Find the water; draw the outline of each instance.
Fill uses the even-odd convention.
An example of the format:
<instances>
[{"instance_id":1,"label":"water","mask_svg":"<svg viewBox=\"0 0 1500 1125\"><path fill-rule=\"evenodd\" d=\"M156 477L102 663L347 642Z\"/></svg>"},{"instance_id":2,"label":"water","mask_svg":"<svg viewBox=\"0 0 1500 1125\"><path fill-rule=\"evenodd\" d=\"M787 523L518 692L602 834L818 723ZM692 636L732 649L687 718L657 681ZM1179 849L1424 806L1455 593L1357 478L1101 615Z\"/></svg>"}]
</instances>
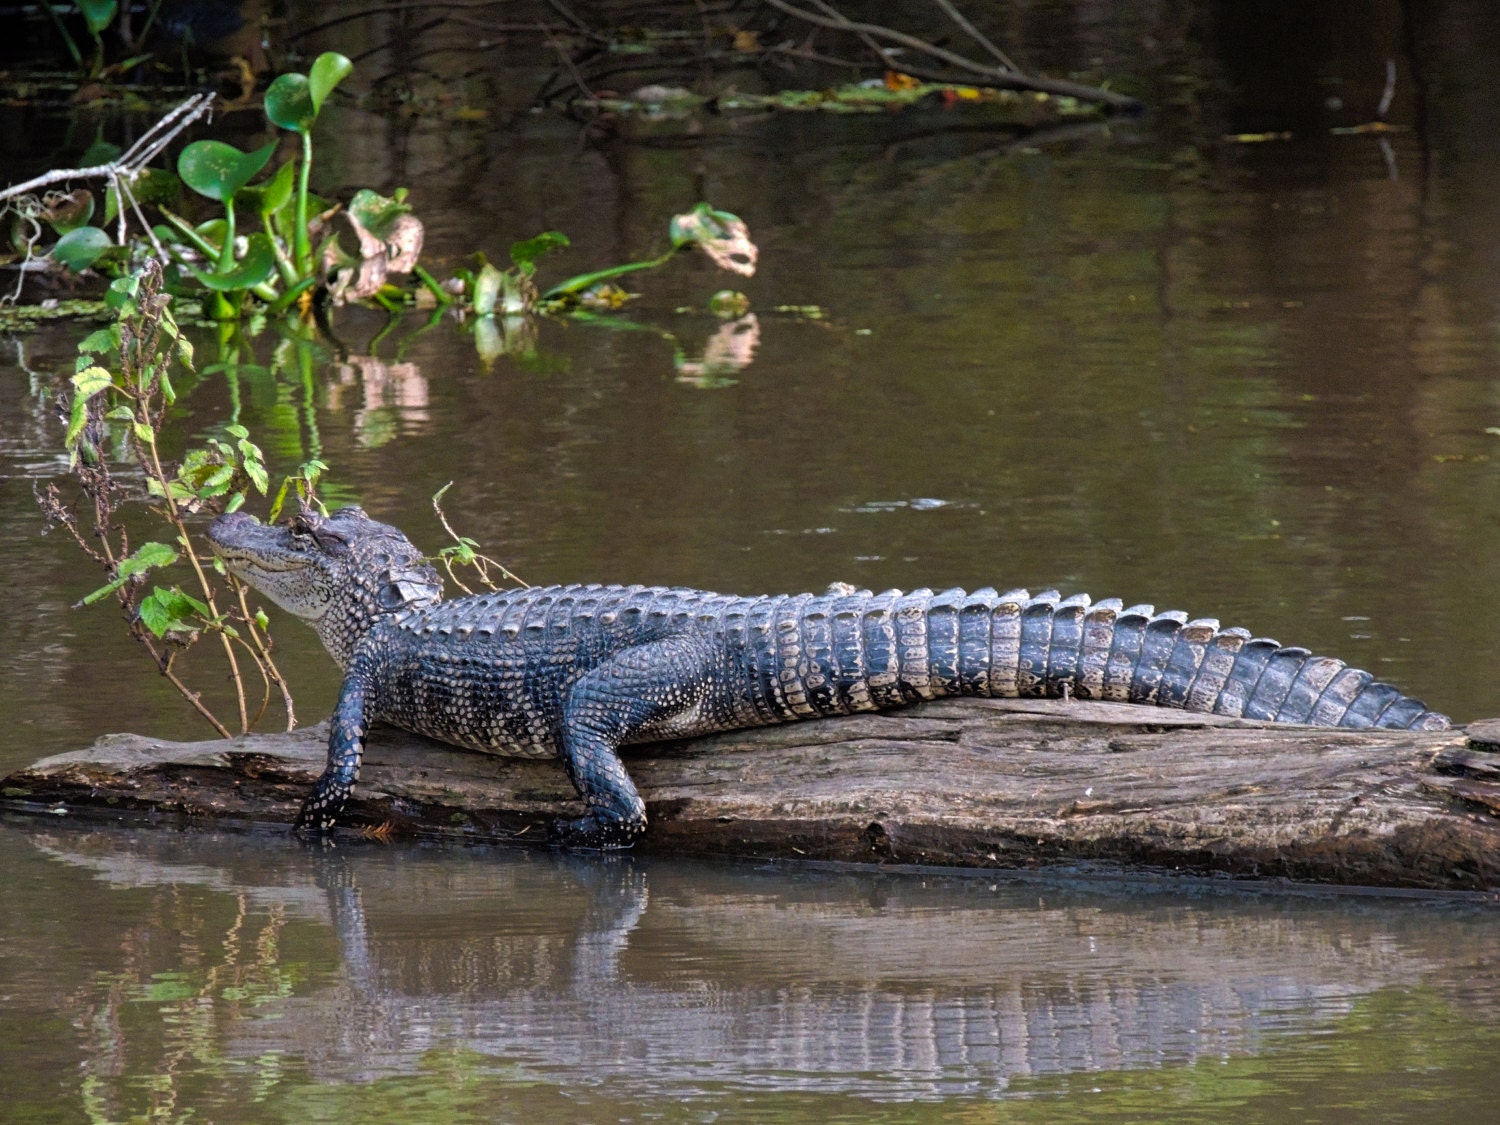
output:
<instances>
[{"instance_id":1,"label":"water","mask_svg":"<svg viewBox=\"0 0 1500 1125\"><path fill-rule=\"evenodd\" d=\"M348 355L185 387L183 427L199 436L237 415L283 472L315 453L334 465L334 489L435 549L443 538L428 497L450 478L449 519L528 580L685 583L740 593L860 585L1052 585L1209 614L1370 667L1460 720L1499 714L1497 356L1496 15L1479 3L1362 6L1303 25L1280 5L1217 4L1194 14L1047 3L996 15L1020 54L1058 74L1085 67L1126 77L1158 110L1149 118L1035 138L966 128L955 114L707 122L595 133L545 114L500 129L528 82L497 70L459 89L490 121L344 109L319 149L326 188L410 185L439 265L553 227L574 237L550 277L652 252L670 214L704 197L747 218L763 254L747 292L757 319L710 345L720 324L694 308L727 280L691 259L642 279L628 317L648 332L543 323L531 359L479 360L469 336L409 323L374 345L382 319L352 312L337 324ZM309 852L282 839L88 827L7 822L0 837L9 894L0 943L6 1057L0 1099L19 1120L714 1120L1401 1119L1481 1115L1494 1101L1495 920L1483 909L1400 900L1288 899L386 846ZM66 385L78 331L68 327L4 343L0 364L0 563L10 608L0 619L0 769L122 729L201 737L104 608L68 608L100 580L59 533L43 538L30 487L60 472L48 390ZM278 645L307 721L328 712L338 676L310 634L284 622ZM1399 74L1389 133L1332 134L1372 119L1390 56ZM710 370L706 358L755 343L752 363ZM268 332L251 345L268 367L278 341ZM1284 131L1291 139L1240 143L1225 136Z\"/></svg>"},{"instance_id":2,"label":"water","mask_svg":"<svg viewBox=\"0 0 1500 1125\"><path fill-rule=\"evenodd\" d=\"M1488 909L1428 902L1217 896L939 876L920 877L476 849L373 847L304 850L279 838L53 826L0 828L12 869L13 907L3 925L8 971L7 1020L18 1042L3 1081L8 1105L77 1108L58 1075L78 1069L86 1109L105 1120L194 1109L213 1120L537 1120L967 1119L963 1108L1000 1100L999 1119L1071 1115L1103 1118L1178 1103L1190 1116L1264 1119L1292 1106L1376 1114L1418 1109L1441 1089L1447 1109L1484 1095L1499 938ZM101 895L109 904L110 927L87 924ZM50 940L43 954L34 929L43 918Z\"/></svg>"}]
</instances>

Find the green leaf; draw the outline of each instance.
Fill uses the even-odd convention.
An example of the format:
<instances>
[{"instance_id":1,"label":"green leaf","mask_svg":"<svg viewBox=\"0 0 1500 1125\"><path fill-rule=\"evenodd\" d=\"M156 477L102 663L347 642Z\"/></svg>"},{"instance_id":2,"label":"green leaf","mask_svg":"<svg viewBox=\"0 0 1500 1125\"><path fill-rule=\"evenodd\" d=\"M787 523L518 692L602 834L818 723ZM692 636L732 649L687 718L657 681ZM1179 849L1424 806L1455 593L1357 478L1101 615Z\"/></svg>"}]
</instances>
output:
<instances>
[{"instance_id":1,"label":"green leaf","mask_svg":"<svg viewBox=\"0 0 1500 1125\"><path fill-rule=\"evenodd\" d=\"M114 244L103 230L93 227L80 227L63 235L52 248L51 255L54 260L59 262L75 273L81 272L91 266Z\"/></svg>"},{"instance_id":2,"label":"green leaf","mask_svg":"<svg viewBox=\"0 0 1500 1125\"><path fill-rule=\"evenodd\" d=\"M243 492L234 494L225 505L225 513L231 513L240 509L245 501L245 495ZM215 559L216 564L220 561ZM223 573L222 568L219 573Z\"/></svg>"},{"instance_id":3,"label":"green leaf","mask_svg":"<svg viewBox=\"0 0 1500 1125\"><path fill-rule=\"evenodd\" d=\"M259 214L265 216L275 215L284 209L294 198L296 162L289 160L281 165L273 176L258 185L245 189L244 201Z\"/></svg>"},{"instance_id":4,"label":"green leaf","mask_svg":"<svg viewBox=\"0 0 1500 1125\"><path fill-rule=\"evenodd\" d=\"M119 328L117 324L113 324L89 334L78 346L78 352L95 355L103 353L113 354L118 350L120 342Z\"/></svg>"},{"instance_id":5,"label":"green leaf","mask_svg":"<svg viewBox=\"0 0 1500 1125\"><path fill-rule=\"evenodd\" d=\"M264 610L257 607L254 617L255 624L263 631L267 630L269 625L269 620Z\"/></svg>"},{"instance_id":6,"label":"green leaf","mask_svg":"<svg viewBox=\"0 0 1500 1125\"><path fill-rule=\"evenodd\" d=\"M269 478L264 466L257 462L247 462L244 466L245 472L250 478L255 488L263 495L268 491L269 483Z\"/></svg>"},{"instance_id":7,"label":"green leaf","mask_svg":"<svg viewBox=\"0 0 1500 1125\"><path fill-rule=\"evenodd\" d=\"M88 397L75 394L70 405L70 418L65 434L65 448L75 450L86 426L88 420L87 407Z\"/></svg>"},{"instance_id":8,"label":"green leaf","mask_svg":"<svg viewBox=\"0 0 1500 1125\"><path fill-rule=\"evenodd\" d=\"M230 436L239 439L246 439L249 435L249 430L241 424L235 423L231 423L224 427L226 433Z\"/></svg>"},{"instance_id":9,"label":"green leaf","mask_svg":"<svg viewBox=\"0 0 1500 1125\"><path fill-rule=\"evenodd\" d=\"M307 133L317 118L318 108L314 104L308 77L302 74L293 72L280 75L271 84L264 97L265 112L269 120L278 127L299 133Z\"/></svg>"},{"instance_id":10,"label":"green leaf","mask_svg":"<svg viewBox=\"0 0 1500 1125\"><path fill-rule=\"evenodd\" d=\"M155 444L155 435L148 424L138 421L133 424L133 429L136 436L142 443L149 446Z\"/></svg>"},{"instance_id":11,"label":"green leaf","mask_svg":"<svg viewBox=\"0 0 1500 1125\"><path fill-rule=\"evenodd\" d=\"M118 0L76 0L78 9L83 16L90 33L96 37L112 24L118 13Z\"/></svg>"},{"instance_id":12,"label":"green leaf","mask_svg":"<svg viewBox=\"0 0 1500 1125\"><path fill-rule=\"evenodd\" d=\"M169 565L177 559L178 553L171 547L163 543L149 542L142 545L131 555L119 562L115 577L111 582L87 595L79 604L93 604L117 590L134 576L153 569Z\"/></svg>"},{"instance_id":13,"label":"green leaf","mask_svg":"<svg viewBox=\"0 0 1500 1125\"><path fill-rule=\"evenodd\" d=\"M287 496L288 490L292 483L293 478L287 476L283 481L273 501L266 521L273 524L277 521Z\"/></svg>"},{"instance_id":14,"label":"green leaf","mask_svg":"<svg viewBox=\"0 0 1500 1125\"><path fill-rule=\"evenodd\" d=\"M83 152L78 158L78 167L88 168L112 162L123 153L121 147L96 135L96 139Z\"/></svg>"},{"instance_id":15,"label":"green leaf","mask_svg":"<svg viewBox=\"0 0 1500 1125\"><path fill-rule=\"evenodd\" d=\"M314 61L309 73L309 90L314 116L318 115L328 95L353 69L353 63L345 56L336 52L325 52Z\"/></svg>"},{"instance_id":16,"label":"green leaf","mask_svg":"<svg viewBox=\"0 0 1500 1125\"><path fill-rule=\"evenodd\" d=\"M237 468L233 465L223 465L207 476L198 487L198 494L206 498L220 495L227 491L230 483L234 477Z\"/></svg>"},{"instance_id":17,"label":"green leaf","mask_svg":"<svg viewBox=\"0 0 1500 1125\"><path fill-rule=\"evenodd\" d=\"M206 604L186 594L178 588L166 589L157 586L139 605L140 620L159 638L169 632L194 632L211 614Z\"/></svg>"},{"instance_id":18,"label":"green leaf","mask_svg":"<svg viewBox=\"0 0 1500 1125\"><path fill-rule=\"evenodd\" d=\"M186 336L180 333L175 336L174 342L179 361L191 371L194 361L194 349L192 343Z\"/></svg>"},{"instance_id":19,"label":"green leaf","mask_svg":"<svg viewBox=\"0 0 1500 1125\"><path fill-rule=\"evenodd\" d=\"M193 276L207 288L221 292L243 291L259 285L268 280L275 268L275 250L269 236L261 231L249 236L245 255L230 270L209 274L193 266L188 267Z\"/></svg>"},{"instance_id":20,"label":"green leaf","mask_svg":"<svg viewBox=\"0 0 1500 1125\"><path fill-rule=\"evenodd\" d=\"M195 191L211 199L227 202L263 168L276 148L274 141L253 152L246 153L227 143L215 140L195 141L182 150L178 160L178 172L184 182Z\"/></svg>"},{"instance_id":21,"label":"green leaf","mask_svg":"<svg viewBox=\"0 0 1500 1125\"><path fill-rule=\"evenodd\" d=\"M98 366L88 366L73 376L71 380L75 395L87 398L113 385L113 378L108 371Z\"/></svg>"},{"instance_id":22,"label":"green leaf","mask_svg":"<svg viewBox=\"0 0 1500 1125\"><path fill-rule=\"evenodd\" d=\"M513 243L509 252L512 262L518 266L532 265L542 256L554 250L570 246L570 241L566 235L557 231L546 231L526 240Z\"/></svg>"},{"instance_id":23,"label":"green leaf","mask_svg":"<svg viewBox=\"0 0 1500 1125\"><path fill-rule=\"evenodd\" d=\"M134 305L139 285L139 277L133 274L115 279L110 285L105 295L105 304L120 315L121 320L134 314Z\"/></svg>"}]
</instances>

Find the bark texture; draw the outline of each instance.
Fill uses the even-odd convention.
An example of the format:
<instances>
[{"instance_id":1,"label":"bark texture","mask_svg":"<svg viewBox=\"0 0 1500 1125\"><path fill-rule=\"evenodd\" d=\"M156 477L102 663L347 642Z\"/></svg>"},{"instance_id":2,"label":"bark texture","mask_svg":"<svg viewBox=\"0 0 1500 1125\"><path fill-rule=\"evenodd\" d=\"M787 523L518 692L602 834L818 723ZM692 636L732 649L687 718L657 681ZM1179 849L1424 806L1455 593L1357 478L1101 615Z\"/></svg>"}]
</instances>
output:
<instances>
[{"instance_id":1,"label":"bark texture","mask_svg":"<svg viewBox=\"0 0 1500 1125\"><path fill-rule=\"evenodd\" d=\"M1500 719L1444 731L1354 731L1265 724L1128 705L1071 701L966 699L935 702L892 713L798 723L634 748L625 759L647 803L650 828L635 850L655 854L752 856L919 865L1140 871L1284 878L1308 882L1473 891L1500 888ZM289 824L324 762L326 725L293 733L176 744L132 735L109 735L87 750L44 759L0 782L4 806L37 812L146 813L175 820ZM433 835L543 843L551 819L578 814L580 804L559 765L463 751L388 728L375 729L343 829L378 836Z\"/></svg>"}]
</instances>

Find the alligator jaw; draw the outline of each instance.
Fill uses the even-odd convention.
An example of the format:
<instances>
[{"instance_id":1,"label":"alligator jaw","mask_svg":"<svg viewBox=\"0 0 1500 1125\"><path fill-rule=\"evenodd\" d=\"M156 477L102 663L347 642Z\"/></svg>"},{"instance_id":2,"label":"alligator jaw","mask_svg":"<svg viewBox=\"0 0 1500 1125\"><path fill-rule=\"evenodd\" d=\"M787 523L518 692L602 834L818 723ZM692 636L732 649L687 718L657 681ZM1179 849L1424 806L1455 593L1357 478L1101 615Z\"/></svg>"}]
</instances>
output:
<instances>
[{"instance_id":1,"label":"alligator jaw","mask_svg":"<svg viewBox=\"0 0 1500 1125\"><path fill-rule=\"evenodd\" d=\"M215 553L232 574L264 594L283 609L304 620L316 623L328 609L327 599L308 596L324 584L302 578L306 572L318 570L321 561L318 554L299 547L289 528L263 524L248 513L234 512L219 516L207 527L206 536Z\"/></svg>"},{"instance_id":2,"label":"alligator jaw","mask_svg":"<svg viewBox=\"0 0 1500 1125\"><path fill-rule=\"evenodd\" d=\"M242 513L229 513L216 518L208 527L206 535L215 553L233 573L244 578L243 571L275 572L297 570L309 565L308 560L294 554L290 547L290 537L285 529L260 523L255 517Z\"/></svg>"}]
</instances>

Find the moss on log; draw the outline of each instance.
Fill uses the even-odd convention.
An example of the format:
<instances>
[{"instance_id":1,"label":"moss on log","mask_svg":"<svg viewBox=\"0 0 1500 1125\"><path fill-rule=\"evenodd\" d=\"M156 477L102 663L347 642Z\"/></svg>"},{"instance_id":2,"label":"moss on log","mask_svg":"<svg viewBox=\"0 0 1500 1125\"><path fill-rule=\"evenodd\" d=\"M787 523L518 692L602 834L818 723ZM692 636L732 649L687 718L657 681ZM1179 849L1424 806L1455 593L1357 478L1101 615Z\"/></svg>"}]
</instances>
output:
<instances>
[{"instance_id":1,"label":"moss on log","mask_svg":"<svg viewBox=\"0 0 1500 1125\"><path fill-rule=\"evenodd\" d=\"M1133 706L1069 701L960 700L936 702L893 713L791 724L627 750L627 764L646 800L652 825L636 850L655 854L720 855L973 867L1154 871L1468 891L1500 888L1500 720L1436 732L1349 731L1272 725ZM193 821L289 822L324 761L323 726L295 732L198 743L170 743L132 735L109 735L87 750L50 757L5 779L0 796L9 808L109 814L132 810ZM353 832L544 842L549 820L578 811L577 799L557 763L490 757L380 727L371 738L359 785L342 821Z\"/></svg>"}]
</instances>

